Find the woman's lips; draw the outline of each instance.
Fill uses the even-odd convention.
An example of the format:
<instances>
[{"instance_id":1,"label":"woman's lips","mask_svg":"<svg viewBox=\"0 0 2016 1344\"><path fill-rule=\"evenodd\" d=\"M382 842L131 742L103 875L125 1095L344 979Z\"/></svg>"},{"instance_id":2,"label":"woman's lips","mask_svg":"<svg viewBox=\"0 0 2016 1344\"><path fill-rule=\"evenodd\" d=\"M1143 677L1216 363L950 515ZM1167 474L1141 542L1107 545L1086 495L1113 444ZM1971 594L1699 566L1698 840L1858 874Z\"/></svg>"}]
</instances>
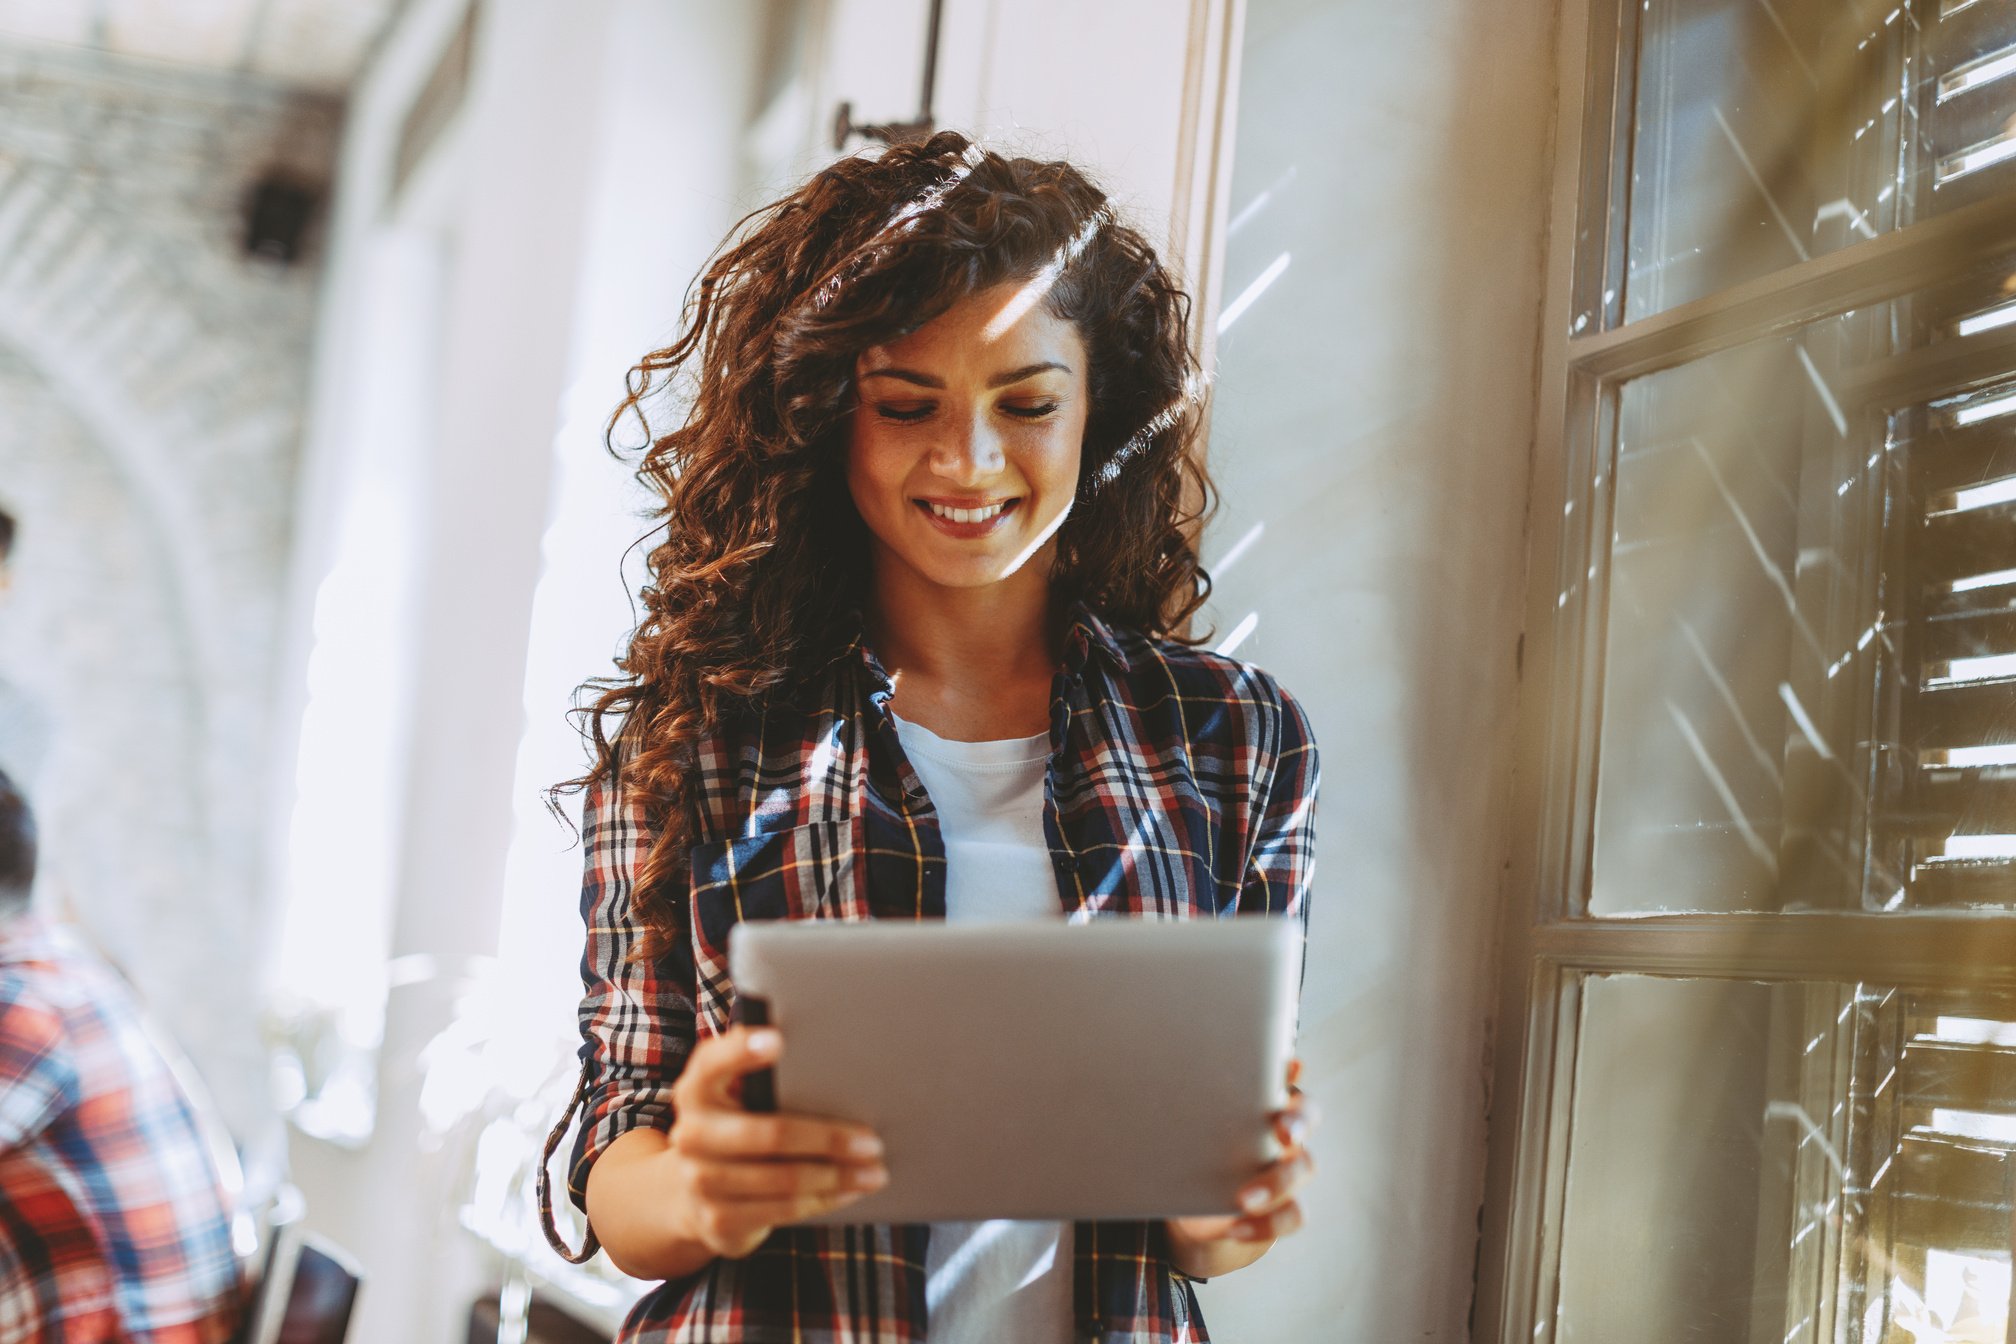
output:
<instances>
[{"instance_id":1,"label":"woman's lips","mask_svg":"<svg viewBox=\"0 0 2016 1344\"><path fill-rule=\"evenodd\" d=\"M947 517L934 510L930 501L920 499L913 501L930 525L946 535L960 539L971 539L984 537L1003 526L1008 518L1016 511L1022 501L1018 497L1001 502L1000 510L991 517L976 521L959 522Z\"/></svg>"}]
</instances>

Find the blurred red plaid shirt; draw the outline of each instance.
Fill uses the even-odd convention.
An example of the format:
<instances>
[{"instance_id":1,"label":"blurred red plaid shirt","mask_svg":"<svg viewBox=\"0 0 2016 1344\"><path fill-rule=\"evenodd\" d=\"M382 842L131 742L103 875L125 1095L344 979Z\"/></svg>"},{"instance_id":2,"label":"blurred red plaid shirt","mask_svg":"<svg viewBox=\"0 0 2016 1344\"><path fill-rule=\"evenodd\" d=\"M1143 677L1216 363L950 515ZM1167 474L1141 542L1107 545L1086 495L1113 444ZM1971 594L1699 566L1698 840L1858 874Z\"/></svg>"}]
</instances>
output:
<instances>
[{"instance_id":1,"label":"blurred red plaid shirt","mask_svg":"<svg viewBox=\"0 0 2016 1344\"><path fill-rule=\"evenodd\" d=\"M872 650L857 636L798 709L775 709L701 746L701 843L693 847L689 886L677 895L691 938L654 965L630 960L639 933L630 886L652 840L639 809L592 785L584 802L582 1072L574 1103L584 1109L567 1179L570 1198L584 1210L587 1170L615 1138L637 1126L671 1127L671 1087L697 1040L727 1027L735 999L726 954L729 927L739 918L925 919L945 917L945 850L933 811L885 710L894 688ZM1273 915L1307 921L1319 758L1302 708L1266 673L1234 659L1112 628L1079 604L1053 686L1051 796L1044 819L1064 912L1072 918ZM691 1277L667 1282L636 1305L619 1339L646 1344L679 1341L908 1344L925 1338L926 1225L781 1227L744 1260L717 1259ZM1208 1340L1191 1283L1168 1264L1159 1223L1086 1222L1075 1225L1074 1306L1077 1339L1176 1343ZM585 1259L597 1247L591 1230L582 1252L569 1252L553 1230L544 1168L539 1191L549 1239L569 1259ZM547 1143L549 1158L574 1113L572 1104Z\"/></svg>"},{"instance_id":2,"label":"blurred red plaid shirt","mask_svg":"<svg viewBox=\"0 0 2016 1344\"><path fill-rule=\"evenodd\" d=\"M69 934L31 914L0 921L0 1344L95 1344L99 1341L208 1344L227 1339L237 1324L239 1282L224 1194L191 1102L152 1039L131 991L112 969Z\"/></svg>"}]
</instances>

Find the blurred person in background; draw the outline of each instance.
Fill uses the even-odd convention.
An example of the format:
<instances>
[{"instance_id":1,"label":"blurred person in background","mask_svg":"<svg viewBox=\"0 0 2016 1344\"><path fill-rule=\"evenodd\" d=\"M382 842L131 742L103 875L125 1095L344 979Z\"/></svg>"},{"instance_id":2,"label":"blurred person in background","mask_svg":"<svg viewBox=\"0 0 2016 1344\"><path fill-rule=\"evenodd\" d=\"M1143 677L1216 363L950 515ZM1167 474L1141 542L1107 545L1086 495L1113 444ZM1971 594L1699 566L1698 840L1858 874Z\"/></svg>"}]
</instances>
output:
<instances>
[{"instance_id":1,"label":"blurred person in background","mask_svg":"<svg viewBox=\"0 0 2016 1344\"><path fill-rule=\"evenodd\" d=\"M647 445L638 475L661 499L642 625L587 715L596 756L586 788L581 1122L567 1187L597 1240L625 1273L668 1281L633 1310L620 1339L875 1339L951 1341L1204 1340L1193 1280L1241 1269L1299 1224L1308 1116L1299 1099L1269 1119L1281 1156L1241 1187L1242 1215L1145 1222L972 1222L895 1226L802 1226L887 1182L875 1134L810 1116L749 1116L740 1107L740 1078L778 1058L780 1034L733 1025L727 932L738 918L1037 919L1079 915L1307 918L1318 760L1306 716L1276 680L1183 634L1208 590L1190 531L1211 494L1195 449L1201 381L1188 340L1190 302L1142 236L1113 217L1104 194L1070 163L1003 159L950 132L834 164L745 223L698 283L681 339L640 363L611 432L668 382L691 391L681 427Z\"/></svg>"},{"instance_id":2,"label":"blurred person in background","mask_svg":"<svg viewBox=\"0 0 2016 1344\"><path fill-rule=\"evenodd\" d=\"M0 774L0 1342L215 1344L232 1336L240 1313L239 1264L233 1252L226 1186L194 1103L123 980L70 931L36 914L29 901L36 868L36 829L28 803L7 776Z\"/></svg>"},{"instance_id":3,"label":"blurred person in background","mask_svg":"<svg viewBox=\"0 0 2016 1344\"><path fill-rule=\"evenodd\" d=\"M0 674L0 768L9 774L21 792L33 797L49 752L51 730L49 717L34 698ZM16 517L4 507L0 507L0 610L4 608L11 594L17 527Z\"/></svg>"}]
</instances>

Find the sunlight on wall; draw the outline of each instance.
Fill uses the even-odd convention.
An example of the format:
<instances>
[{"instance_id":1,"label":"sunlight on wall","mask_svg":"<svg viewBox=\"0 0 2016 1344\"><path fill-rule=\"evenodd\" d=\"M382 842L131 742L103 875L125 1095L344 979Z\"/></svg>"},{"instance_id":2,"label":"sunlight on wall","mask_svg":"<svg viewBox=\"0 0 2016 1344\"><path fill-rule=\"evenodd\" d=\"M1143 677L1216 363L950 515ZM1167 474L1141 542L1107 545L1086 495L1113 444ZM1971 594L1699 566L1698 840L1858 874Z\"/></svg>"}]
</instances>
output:
<instances>
[{"instance_id":1,"label":"sunlight on wall","mask_svg":"<svg viewBox=\"0 0 2016 1344\"><path fill-rule=\"evenodd\" d=\"M426 496L440 297L447 259L436 238L418 233L390 231L373 240L364 299L373 336L359 371L347 475L338 485L327 571L317 590L285 871L284 915L268 1025L276 1050L278 1102L311 1132L343 1142L360 1142L370 1134L375 1098L375 1052L383 1031L395 893L398 887L407 765L413 720L412 673L418 614L411 575L422 571L420 522Z\"/></svg>"},{"instance_id":2,"label":"sunlight on wall","mask_svg":"<svg viewBox=\"0 0 2016 1344\"><path fill-rule=\"evenodd\" d=\"M344 525L337 563L317 593L307 706L302 724L296 804L289 834L286 920L273 1006L293 1067L283 1066L282 1105L319 1104L320 1127L359 1137L369 1133L373 1086L369 1056L382 1035L392 893L396 879L397 790L390 787L403 757L403 736L374 730L401 718L403 675L379 637L385 612L397 609L406 557L371 540L396 534L389 496L375 493L362 499Z\"/></svg>"},{"instance_id":3,"label":"sunlight on wall","mask_svg":"<svg viewBox=\"0 0 2016 1344\"><path fill-rule=\"evenodd\" d=\"M581 807L578 794L565 799L566 822L557 821L546 805L547 789L585 769L585 745L564 711L583 679L612 672L612 660L634 622L628 595L643 583L641 551L629 549L647 526L641 514L645 501L625 466L611 459L601 438L612 387L621 387L621 371L583 375L568 393L564 424L555 441L555 506L542 545L542 569L535 592L528 649L523 722L513 793L515 824L505 870L504 913L498 954L511 990L497 1005L516 1025L498 1033L494 1065L521 1086L535 1086L556 1058L571 1058L576 1041L572 1023L581 991L577 968L583 934L577 902L583 873L581 852L574 842Z\"/></svg>"}]
</instances>

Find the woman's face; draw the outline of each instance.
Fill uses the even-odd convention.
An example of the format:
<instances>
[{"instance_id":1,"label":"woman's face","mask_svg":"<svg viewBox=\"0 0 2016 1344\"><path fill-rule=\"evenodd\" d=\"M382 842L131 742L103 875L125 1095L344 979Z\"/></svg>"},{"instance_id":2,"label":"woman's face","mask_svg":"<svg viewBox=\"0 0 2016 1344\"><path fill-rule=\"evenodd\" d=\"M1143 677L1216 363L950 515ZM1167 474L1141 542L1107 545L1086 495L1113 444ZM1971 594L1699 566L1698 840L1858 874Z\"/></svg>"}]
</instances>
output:
<instances>
[{"instance_id":1,"label":"woman's face","mask_svg":"<svg viewBox=\"0 0 2016 1344\"><path fill-rule=\"evenodd\" d=\"M852 497L872 536L878 567L900 564L928 583L952 589L993 585L1035 563L1032 573L1048 576L1052 536L1066 517L1076 492L1088 408L1086 352L1076 326L1052 315L1033 288L1010 282L976 293L913 333L863 353L856 362L858 401L851 424L847 475Z\"/></svg>"}]
</instances>

